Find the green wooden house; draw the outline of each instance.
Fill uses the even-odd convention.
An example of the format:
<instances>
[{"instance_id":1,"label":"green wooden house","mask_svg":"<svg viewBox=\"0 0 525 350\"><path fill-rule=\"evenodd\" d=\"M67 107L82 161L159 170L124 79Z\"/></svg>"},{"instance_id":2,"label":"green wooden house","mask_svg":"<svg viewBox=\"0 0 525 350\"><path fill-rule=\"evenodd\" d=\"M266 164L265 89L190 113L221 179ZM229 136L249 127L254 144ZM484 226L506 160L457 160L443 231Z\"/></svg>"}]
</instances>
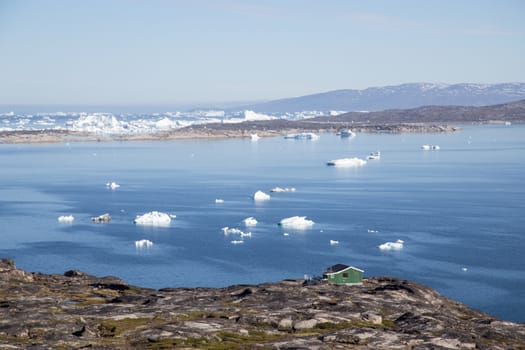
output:
<instances>
[{"instance_id":1,"label":"green wooden house","mask_svg":"<svg viewBox=\"0 0 525 350\"><path fill-rule=\"evenodd\" d=\"M338 284L353 285L361 285L364 271L355 267L342 264L337 264L329 267L323 274L323 278L330 282Z\"/></svg>"}]
</instances>

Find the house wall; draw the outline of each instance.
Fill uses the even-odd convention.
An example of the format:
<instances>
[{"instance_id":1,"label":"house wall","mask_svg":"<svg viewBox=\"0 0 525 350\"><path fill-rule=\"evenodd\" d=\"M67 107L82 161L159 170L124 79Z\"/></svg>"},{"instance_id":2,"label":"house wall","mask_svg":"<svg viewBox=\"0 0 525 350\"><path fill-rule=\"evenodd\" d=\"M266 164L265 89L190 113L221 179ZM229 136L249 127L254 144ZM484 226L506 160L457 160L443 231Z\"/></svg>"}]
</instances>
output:
<instances>
[{"instance_id":1,"label":"house wall","mask_svg":"<svg viewBox=\"0 0 525 350\"><path fill-rule=\"evenodd\" d=\"M362 281L362 272L351 269L350 269L331 275L327 275L327 277L328 281L336 283L361 283Z\"/></svg>"}]
</instances>

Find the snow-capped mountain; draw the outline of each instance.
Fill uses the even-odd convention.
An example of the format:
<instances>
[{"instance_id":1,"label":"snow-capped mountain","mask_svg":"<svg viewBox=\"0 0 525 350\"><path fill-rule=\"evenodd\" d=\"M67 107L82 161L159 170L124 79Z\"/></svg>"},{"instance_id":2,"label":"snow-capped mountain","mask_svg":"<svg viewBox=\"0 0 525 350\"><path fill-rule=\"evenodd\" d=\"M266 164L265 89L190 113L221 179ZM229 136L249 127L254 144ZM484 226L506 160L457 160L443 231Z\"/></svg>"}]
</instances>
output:
<instances>
[{"instance_id":1,"label":"snow-capped mountain","mask_svg":"<svg viewBox=\"0 0 525 350\"><path fill-rule=\"evenodd\" d=\"M479 106L510 102L521 99L525 99L525 83L477 84L468 83L454 84L432 83L406 83L408 84L380 87L373 87L361 90L348 89L270 101L241 107L243 108L268 113L308 110L377 111L386 109L411 108L427 105L452 105Z\"/></svg>"}]
</instances>

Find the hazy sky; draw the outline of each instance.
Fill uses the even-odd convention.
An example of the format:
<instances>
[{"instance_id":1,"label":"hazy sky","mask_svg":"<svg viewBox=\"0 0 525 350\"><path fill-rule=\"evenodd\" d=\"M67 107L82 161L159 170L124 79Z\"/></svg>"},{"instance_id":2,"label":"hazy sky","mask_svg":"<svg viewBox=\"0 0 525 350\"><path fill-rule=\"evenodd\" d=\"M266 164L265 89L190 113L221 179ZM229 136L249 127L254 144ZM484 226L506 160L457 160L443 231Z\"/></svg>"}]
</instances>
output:
<instances>
[{"instance_id":1,"label":"hazy sky","mask_svg":"<svg viewBox=\"0 0 525 350\"><path fill-rule=\"evenodd\" d=\"M272 99L347 88L354 89L410 82L471 82L488 83L525 81L525 1L490 0L382 1L320 0L316 1L272 0L265 1L237 0L143 0L95 0L83 1L61 0L0 0L0 104L179 104L183 103Z\"/></svg>"}]
</instances>

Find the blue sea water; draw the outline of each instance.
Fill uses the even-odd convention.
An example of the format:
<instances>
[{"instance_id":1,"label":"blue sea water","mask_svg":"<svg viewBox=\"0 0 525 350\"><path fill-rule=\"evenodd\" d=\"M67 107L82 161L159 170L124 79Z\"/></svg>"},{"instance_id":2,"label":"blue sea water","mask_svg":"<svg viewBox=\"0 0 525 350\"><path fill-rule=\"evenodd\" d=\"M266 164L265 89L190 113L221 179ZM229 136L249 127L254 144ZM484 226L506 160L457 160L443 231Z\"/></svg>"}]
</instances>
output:
<instances>
[{"instance_id":1,"label":"blue sea water","mask_svg":"<svg viewBox=\"0 0 525 350\"><path fill-rule=\"evenodd\" d=\"M0 145L0 256L14 259L18 267L53 274L76 268L95 275L115 275L135 285L156 288L167 287L222 286L300 278L305 274L319 275L331 264L344 263L364 269L366 276L388 275L414 280L430 286L447 296L504 319L525 323L525 126L466 126L462 132L443 134L358 134L356 138L344 139L325 133L316 141L265 138L255 142L244 139L142 142L81 143L39 145ZM155 210L177 215L169 227L144 227L133 224L134 216ZM328 160L349 157L365 158L369 152L381 150L381 159L356 168L335 168L324 165ZM316 221L313 228L304 230L283 229L276 224L282 219L297 215ZM275 186L296 187L296 192L274 193L269 201L257 203L251 198L258 189L267 193ZM225 236L220 228L227 226L253 232L241 245L230 244L237 236ZM379 244L404 239L404 249L397 251L380 251ZM109 224L93 223L90 218L108 212L113 218ZM134 242L141 239L151 240L154 244L150 249L136 249ZM256 227L246 229L241 221L251 215L260 222ZM70 214L76 218L72 224L58 223L57 216ZM440 151L421 151L421 144L441 145ZM112 191L104 185L112 180L122 186ZM330 245L329 240L339 240L339 245ZM224 199L224 203L214 203L217 198Z\"/></svg>"}]
</instances>

